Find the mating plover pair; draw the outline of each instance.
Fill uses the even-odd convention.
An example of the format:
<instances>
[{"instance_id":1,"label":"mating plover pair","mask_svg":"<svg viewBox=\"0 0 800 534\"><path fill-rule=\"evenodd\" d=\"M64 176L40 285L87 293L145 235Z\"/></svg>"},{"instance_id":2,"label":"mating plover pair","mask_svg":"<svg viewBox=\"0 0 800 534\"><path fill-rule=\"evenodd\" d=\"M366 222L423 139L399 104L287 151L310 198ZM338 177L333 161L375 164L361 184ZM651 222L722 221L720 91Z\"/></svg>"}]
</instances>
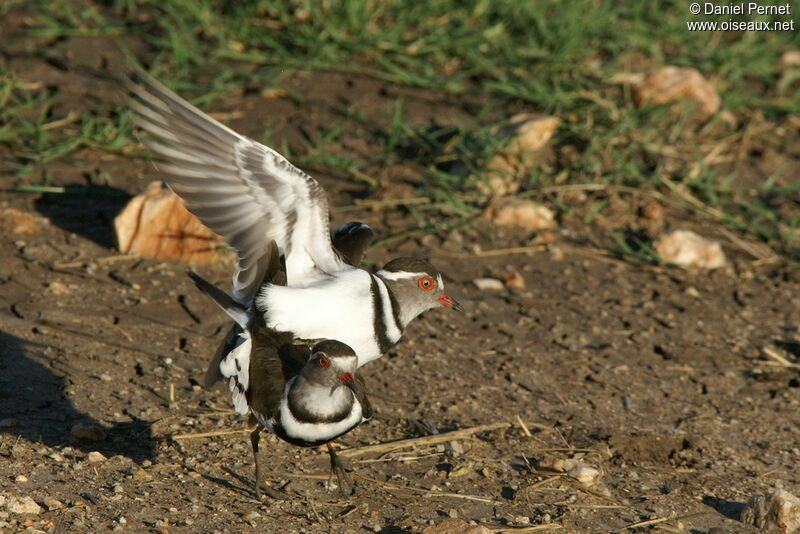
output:
<instances>
[{"instance_id":1,"label":"mating plover pair","mask_svg":"<svg viewBox=\"0 0 800 534\"><path fill-rule=\"evenodd\" d=\"M329 231L328 201L321 186L275 151L222 125L144 73L130 74L128 85L137 126L149 134L146 141L168 185L204 224L222 236L237 255L231 296L194 274L189 275L235 321L206 373L206 387L223 378L228 378L236 413L250 415L257 425L251 437L256 464L256 492L260 491L261 473L258 451L260 431L265 427L288 442L302 446L327 445L341 488L346 484L344 471L329 443L370 417L372 411L357 369L380 356L398 342L408 324L425 311L439 307L461 310L459 303L445 292L441 273L425 260L399 257L371 274L358 266L375 233L365 224L353 222ZM298 340L321 340L311 350Z\"/></svg>"}]
</instances>

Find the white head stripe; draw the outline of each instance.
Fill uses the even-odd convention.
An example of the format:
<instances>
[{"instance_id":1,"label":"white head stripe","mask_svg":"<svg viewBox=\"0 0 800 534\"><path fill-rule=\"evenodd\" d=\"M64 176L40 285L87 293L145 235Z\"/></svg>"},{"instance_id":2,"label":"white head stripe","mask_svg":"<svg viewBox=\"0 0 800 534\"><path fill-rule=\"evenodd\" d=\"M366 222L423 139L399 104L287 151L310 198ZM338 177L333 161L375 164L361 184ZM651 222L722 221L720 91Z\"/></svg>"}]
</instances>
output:
<instances>
[{"instance_id":1,"label":"white head stripe","mask_svg":"<svg viewBox=\"0 0 800 534\"><path fill-rule=\"evenodd\" d=\"M380 269L377 272L378 275L387 280L391 280L395 281L397 280L417 278L418 277L423 276L427 273L417 272L417 273L402 271L392 272Z\"/></svg>"}]
</instances>

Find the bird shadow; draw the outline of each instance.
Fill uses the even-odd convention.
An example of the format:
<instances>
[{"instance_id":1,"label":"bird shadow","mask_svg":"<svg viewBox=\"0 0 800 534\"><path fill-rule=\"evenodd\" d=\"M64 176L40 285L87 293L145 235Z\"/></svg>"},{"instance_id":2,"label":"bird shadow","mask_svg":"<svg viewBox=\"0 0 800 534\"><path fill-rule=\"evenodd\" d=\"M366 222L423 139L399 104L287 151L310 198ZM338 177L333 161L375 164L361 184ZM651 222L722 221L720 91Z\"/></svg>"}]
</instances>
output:
<instances>
[{"instance_id":1,"label":"bird shadow","mask_svg":"<svg viewBox=\"0 0 800 534\"><path fill-rule=\"evenodd\" d=\"M712 508L722 515L731 520L740 521L742 512L745 508L745 504L741 502L731 501L717 498L711 495L705 495L702 500L703 504Z\"/></svg>"},{"instance_id":2,"label":"bird shadow","mask_svg":"<svg viewBox=\"0 0 800 534\"><path fill-rule=\"evenodd\" d=\"M127 204L131 197L126 191L110 186L88 185L68 185L59 193L44 193L35 203L36 210L60 228L88 239L105 248L112 248L116 245L113 230L113 220Z\"/></svg>"},{"instance_id":3,"label":"bird shadow","mask_svg":"<svg viewBox=\"0 0 800 534\"><path fill-rule=\"evenodd\" d=\"M19 438L51 447L69 445L84 452L97 451L108 457L119 455L127 457L136 462L153 459L156 451L156 444L149 422L137 419L128 422L116 423L109 427L100 423L76 408L64 393L68 379L57 374L46 365L45 345L27 342L6 332L0 331L0 435L10 437L13 443ZM98 441L79 440L72 436L71 429L77 424L100 427L106 436Z\"/></svg>"}]
</instances>

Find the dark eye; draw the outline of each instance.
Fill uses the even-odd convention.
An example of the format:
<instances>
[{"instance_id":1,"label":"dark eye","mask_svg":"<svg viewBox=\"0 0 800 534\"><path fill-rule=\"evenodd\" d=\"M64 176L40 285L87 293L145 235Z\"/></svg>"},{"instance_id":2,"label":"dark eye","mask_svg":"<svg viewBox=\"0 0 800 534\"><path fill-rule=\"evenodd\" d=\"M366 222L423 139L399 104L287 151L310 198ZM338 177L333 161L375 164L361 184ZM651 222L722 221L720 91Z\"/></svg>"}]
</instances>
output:
<instances>
[{"instance_id":1,"label":"dark eye","mask_svg":"<svg viewBox=\"0 0 800 534\"><path fill-rule=\"evenodd\" d=\"M323 369L331 367L330 366L330 360L325 354L321 354L319 357L318 362L318 366Z\"/></svg>"},{"instance_id":2,"label":"dark eye","mask_svg":"<svg viewBox=\"0 0 800 534\"><path fill-rule=\"evenodd\" d=\"M421 290L425 291L429 291L433 290L436 286L436 282L433 278L428 276L425 276L418 279L418 286Z\"/></svg>"}]
</instances>

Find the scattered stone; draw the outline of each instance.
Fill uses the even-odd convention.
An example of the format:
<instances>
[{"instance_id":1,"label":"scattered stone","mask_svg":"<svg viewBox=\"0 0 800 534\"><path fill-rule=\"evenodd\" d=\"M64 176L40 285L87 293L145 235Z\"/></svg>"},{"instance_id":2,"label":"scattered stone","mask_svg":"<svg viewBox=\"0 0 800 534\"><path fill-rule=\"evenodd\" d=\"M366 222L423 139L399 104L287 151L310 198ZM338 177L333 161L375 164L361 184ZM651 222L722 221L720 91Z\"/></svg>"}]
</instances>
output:
<instances>
[{"instance_id":1,"label":"scattered stone","mask_svg":"<svg viewBox=\"0 0 800 534\"><path fill-rule=\"evenodd\" d=\"M19 235L30 235L38 233L48 221L34 214L11 207L0 207L0 229L5 233L11 233Z\"/></svg>"},{"instance_id":2,"label":"scattered stone","mask_svg":"<svg viewBox=\"0 0 800 534\"><path fill-rule=\"evenodd\" d=\"M669 234L663 236L655 242L654 247L656 251L665 262L674 264L686 268L717 269L727 265L726 257L719 242L709 240L691 231L685 230L677 230Z\"/></svg>"},{"instance_id":3,"label":"scattered stone","mask_svg":"<svg viewBox=\"0 0 800 534\"><path fill-rule=\"evenodd\" d=\"M505 287L502 281L492 278L479 278L473 280L474 285L481 291L503 291Z\"/></svg>"},{"instance_id":4,"label":"scattered stone","mask_svg":"<svg viewBox=\"0 0 800 534\"><path fill-rule=\"evenodd\" d=\"M536 152L544 148L557 130L561 120L556 117L527 113L522 113L511 117L507 125L498 131L498 136L506 141L505 145L501 151L490 159L486 165L486 175L488 182L488 188L485 183L478 186L486 193L501 196L516 193L520 188L524 179L528 176L535 163Z\"/></svg>"},{"instance_id":5,"label":"scattered stone","mask_svg":"<svg viewBox=\"0 0 800 534\"><path fill-rule=\"evenodd\" d=\"M47 509L49 511L57 510L64 507L64 504L60 501L52 497L48 496L41 501Z\"/></svg>"},{"instance_id":6,"label":"scattered stone","mask_svg":"<svg viewBox=\"0 0 800 534\"><path fill-rule=\"evenodd\" d=\"M598 469L586 463L580 463L567 471L567 476L576 480L583 485L587 487L591 486L597 483L601 476L601 471Z\"/></svg>"},{"instance_id":7,"label":"scattered stone","mask_svg":"<svg viewBox=\"0 0 800 534\"><path fill-rule=\"evenodd\" d=\"M690 286L686 288L685 293L686 295L691 297L694 298L700 298L701 294L700 293L695 287L691 286Z\"/></svg>"},{"instance_id":8,"label":"scattered stone","mask_svg":"<svg viewBox=\"0 0 800 534\"><path fill-rule=\"evenodd\" d=\"M721 100L714 87L697 69L671 66L666 66L655 70L646 75L639 84L635 86L635 98L637 105L641 106L647 103L658 105L670 103L686 99L691 99L697 102L699 112L705 117L710 117L718 111L721 105Z\"/></svg>"},{"instance_id":9,"label":"scattered stone","mask_svg":"<svg viewBox=\"0 0 800 534\"><path fill-rule=\"evenodd\" d=\"M145 470L140 468L135 471L132 476L133 480L140 481L149 481L153 479L153 476Z\"/></svg>"},{"instance_id":10,"label":"scattered stone","mask_svg":"<svg viewBox=\"0 0 800 534\"><path fill-rule=\"evenodd\" d=\"M78 439L97 442L106 439L106 432L101 427L94 425L78 424L72 427L71 432L72 436Z\"/></svg>"},{"instance_id":11,"label":"scattered stone","mask_svg":"<svg viewBox=\"0 0 800 534\"><path fill-rule=\"evenodd\" d=\"M55 295L64 295L69 293L70 289L64 284L58 281L47 283L45 292Z\"/></svg>"},{"instance_id":12,"label":"scattered stone","mask_svg":"<svg viewBox=\"0 0 800 534\"><path fill-rule=\"evenodd\" d=\"M222 239L208 229L193 215L186 210L182 200L159 182L152 182L143 193L133 198L113 222L119 250L123 253L152 258L176 260L188 263L199 264L214 262L226 256Z\"/></svg>"},{"instance_id":13,"label":"scattered stone","mask_svg":"<svg viewBox=\"0 0 800 534\"><path fill-rule=\"evenodd\" d=\"M749 500L741 514L742 523L752 525L764 532L780 532L785 534L797 532L800 528L800 499L785 490L780 489L770 494L755 494Z\"/></svg>"},{"instance_id":14,"label":"scattered stone","mask_svg":"<svg viewBox=\"0 0 800 534\"><path fill-rule=\"evenodd\" d=\"M423 529L423 534L491 534L493 531L481 525L472 525L464 520L451 518Z\"/></svg>"},{"instance_id":15,"label":"scattered stone","mask_svg":"<svg viewBox=\"0 0 800 534\"><path fill-rule=\"evenodd\" d=\"M24 475L20 474L15 477L15 481L19 483L23 483L28 482L28 478Z\"/></svg>"},{"instance_id":16,"label":"scattered stone","mask_svg":"<svg viewBox=\"0 0 800 534\"><path fill-rule=\"evenodd\" d=\"M575 459L551 458L543 458L539 463L539 467L542 468L560 472L565 472L580 464L580 460Z\"/></svg>"},{"instance_id":17,"label":"scattered stone","mask_svg":"<svg viewBox=\"0 0 800 534\"><path fill-rule=\"evenodd\" d=\"M113 485L112 490L115 493L123 493L124 491L124 487L120 484L118 483Z\"/></svg>"},{"instance_id":18,"label":"scattered stone","mask_svg":"<svg viewBox=\"0 0 800 534\"><path fill-rule=\"evenodd\" d=\"M98 463L102 462L106 460L106 457L101 453L97 451L92 451L88 453L87 458L88 462L93 463Z\"/></svg>"},{"instance_id":19,"label":"scattered stone","mask_svg":"<svg viewBox=\"0 0 800 534\"><path fill-rule=\"evenodd\" d=\"M37 515L41 512L41 508L31 497L27 496L21 497L9 496L6 501L6 509L10 512L16 514L26 514Z\"/></svg>"},{"instance_id":20,"label":"scattered stone","mask_svg":"<svg viewBox=\"0 0 800 534\"><path fill-rule=\"evenodd\" d=\"M526 283L524 277L517 271L513 269L509 269L504 275L504 282L506 287L510 289L519 289L517 290L525 289Z\"/></svg>"},{"instance_id":21,"label":"scattered stone","mask_svg":"<svg viewBox=\"0 0 800 534\"><path fill-rule=\"evenodd\" d=\"M261 514L254 510L252 510L242 515L242 519L243 521L250 522L255 520L261 517Z\"/></svg>"},{"instance_id":22,"label":"scattered stone","mask_svg":"<svg viewBox=\"0 0 800 534\"><path fill-rule=\"evenodd\" d=\"M529 200L513 198L505 198L492 203L487 210L487 214L492 223L498 226L514 226L533 231L551 229L555 227L554 213L547 207L533 202Z\"/></svg>"}]
</instances>

